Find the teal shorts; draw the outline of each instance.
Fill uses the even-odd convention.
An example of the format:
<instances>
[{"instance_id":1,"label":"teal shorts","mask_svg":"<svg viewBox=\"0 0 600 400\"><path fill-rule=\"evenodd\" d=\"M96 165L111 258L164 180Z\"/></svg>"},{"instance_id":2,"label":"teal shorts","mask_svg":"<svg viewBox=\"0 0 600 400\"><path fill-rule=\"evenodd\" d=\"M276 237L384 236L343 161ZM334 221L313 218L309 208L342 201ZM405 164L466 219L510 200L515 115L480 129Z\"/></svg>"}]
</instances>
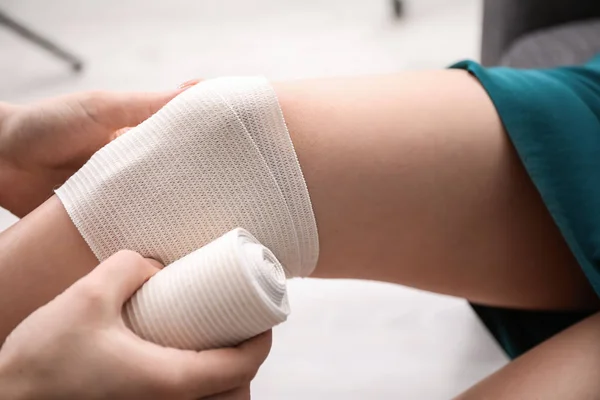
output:
<instances>
[{"instance_id":1,"label":"teal shorts","mask_svg":"<svg viewBox=\"0 0 600 400\"><path fill-rule=\"evenodd\" d=\"M489 95L523 164L565 240L595 292L600 296L600 55L584 65L538 70L526 70L501 67L485 68L473 61L464 61L450 67L469 71L479 80ZM473 305L474 309L510 357L516 357L555 334L595 312L534 312Z\"/></svg>"}]
</instances>

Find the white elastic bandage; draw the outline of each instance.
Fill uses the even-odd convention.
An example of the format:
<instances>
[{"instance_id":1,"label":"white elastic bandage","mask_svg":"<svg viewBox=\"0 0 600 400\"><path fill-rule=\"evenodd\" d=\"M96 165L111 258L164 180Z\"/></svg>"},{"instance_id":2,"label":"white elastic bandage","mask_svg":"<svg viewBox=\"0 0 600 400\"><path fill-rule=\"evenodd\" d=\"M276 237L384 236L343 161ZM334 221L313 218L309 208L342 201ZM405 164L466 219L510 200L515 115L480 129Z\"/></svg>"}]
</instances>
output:
<instances>
[{"instance_id":1,"label":"white elastic bandage","mask_svg":"<svg viewBox=\"0 0 600 400\"><path fill-rule=\"evenodd\" d=\"M99 260L104 260L120 249L131 249L168 265L237 227L245 228L274 253L284 266L287 276L307 276L314 269L318 256L318 234L308 192L274 90L264 78L220 78L201 83L183 92L149 119L104 147L56 192L74 223Z\"/></svg>"},{"instance_id":2,"label":"white elastic bandage","mask_svg":"<svg viewBox=\"0 0 600 400\"><path fill-rule=\"evenodd\" d=\"M155 343L170 347L194 350L202 350L235 345L267 330L285 320L289 312L286 290L286 279L284 270L273 254L243 229L235 229L200 249L167 266L148 281L124 307L123 314L126 323L138 336Z\"/></svg>"}]
</instances>

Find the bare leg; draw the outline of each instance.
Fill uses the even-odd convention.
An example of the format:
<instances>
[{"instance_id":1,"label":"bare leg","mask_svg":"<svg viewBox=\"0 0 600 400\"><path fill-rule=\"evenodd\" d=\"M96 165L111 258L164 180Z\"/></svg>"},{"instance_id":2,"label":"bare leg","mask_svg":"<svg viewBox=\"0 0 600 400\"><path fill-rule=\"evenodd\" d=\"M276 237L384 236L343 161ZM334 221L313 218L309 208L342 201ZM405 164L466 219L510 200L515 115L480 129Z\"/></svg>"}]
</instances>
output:
<instances>
[{"instance_id":1,"label":"bare leg","mask_svg":"<svg viewBox=\"0 0 600 400\"><path fill-rule=\"evenodd\" d=\"M597 314L572 327L527 353L457 398L457 400L485 399L489 400L538 399L551 400L555 399L586 400L592 400L597 399L600 392L600 350L600 314Z\"/></svg>"},{"instance_id":2,"label":"bare leg","mask_svg":"<svg viewBox=\"0 0 600 400\"><path fill-rule=\"evenodd\" d=\"M515 154L489 98L478 82L463 70L408 73L390 76L284 83L275 85L311 194L321 240L321 257L314 277L371 279L394 282L494 305L540 309L589 307L597 301Z\"/></svg>"},{"instance_id":3,"label":"bare leg","mask_svg":"<svg viewBox=\"0 0 600 400\"><path fill-rule=\"evenodd\" d=\"M275 85L309 187L320 232L321 256L315 276L383 280L463 297L483 303L529 308L586 308L595 305L595 297L520 165L486 94L475 80L463 71L438 71L365 78L281 83ZM96 265L97 261L71 222L59 201L54 197L0 236L0 341L31 312L51 299Z\"/></svg>"}]
</instances>

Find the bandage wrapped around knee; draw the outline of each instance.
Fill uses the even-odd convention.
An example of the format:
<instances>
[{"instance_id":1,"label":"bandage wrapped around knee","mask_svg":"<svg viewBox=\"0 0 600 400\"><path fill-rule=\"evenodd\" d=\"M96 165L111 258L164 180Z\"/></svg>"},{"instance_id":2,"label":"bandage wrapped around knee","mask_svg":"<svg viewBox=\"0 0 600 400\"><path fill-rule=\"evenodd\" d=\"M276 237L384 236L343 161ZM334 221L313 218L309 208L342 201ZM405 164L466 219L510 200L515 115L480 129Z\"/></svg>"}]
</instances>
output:
<instances>
[{"instance_id":1,"label":"bandage wrapped around knee","mask_svg":"<svg viewBox=\"0 0 600 400\"><path fill-rule=\"evenodd\" d=\"M318 256L318 233L308 191L274 91L265 78L220 78L203 82L183 92L145 122L127 132L100 150L72 177L56 191L73 222L98 259L102 261L121 249L129 249L158 260L167 265L179 260L237 227L244 228L274 253L283 266L287 277L308 276L315 267ZM159 313L160 301L150 311L142 312L145 304L139 303L140 314Z\"/></svg>"},{"instance_id":2,"label":"bandage wrapped around knee","mask_svg":"<svg viewBox=\"0 0 600 400\"><path fill-rule=\"evenodd\" d=\"M183 349L200 350L234 345L259 334L284 321L290 312L286 293L286 278L283 268L272 252L262 245L246 231L240 228L233 230L198 250L186 256L161 270L137 291L124 308L123 315L125 322L136 334L145 339L164 346Z\"/></svg>"}]
</instances>

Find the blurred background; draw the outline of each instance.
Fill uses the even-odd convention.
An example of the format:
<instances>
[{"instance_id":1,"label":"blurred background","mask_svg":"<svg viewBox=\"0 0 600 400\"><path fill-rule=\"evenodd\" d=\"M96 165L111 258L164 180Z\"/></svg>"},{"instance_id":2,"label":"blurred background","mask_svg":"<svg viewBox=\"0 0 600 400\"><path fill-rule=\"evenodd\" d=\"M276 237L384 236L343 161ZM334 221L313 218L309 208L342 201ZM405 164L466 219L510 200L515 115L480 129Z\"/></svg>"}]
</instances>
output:
<instances>
[{"instance_id":1,"label":"blurred background","mask_svg":"<svg viewBox=\"0 0 600 400\"><path fill-rule=\"evenodd\" d=\"M479 59L483 8L480 0L403 0L401 10L395 9L391 0L101 0L0 0L0 79L0 100L18 103L80 90L160 90L175 87L187 79L234 75L262 74L273 80L340 75L390 73L403 70L441 68L462 58ZM275 330L275 343L270 357L254 383L254 399L329 399L334 400L383 399L448 399L505 364L507 360L465 301L381 283L305 279L290 282L292 314L288 322ZM37 33L73 56L71 60L62 60L15 32L14 22ZM0 230L16 220L0 209ZM73 71L81 61L82 71Z\"/></svg>"},{"instance_id":2,"label":"blurred background","mask_svg":"<svg viewBox=\"0 0 600 400\"><path fill-rule=\"evenodd\" d=\"M0 11L71 52L84 62L84 73L74 76L64 63L0 25L1 62L0 67L0 95L2 100L21 101L78 90L94 89L147 90L170 88L189 78L239 74L262 74L272 79L285 79L337 75L387 73L409 68L439 68L461 58L477 58L479 54L480 0L404 0L405 12L401 19L395 18L391 0L154 0L0 0Z\"/></svg>"}]
</instances>

